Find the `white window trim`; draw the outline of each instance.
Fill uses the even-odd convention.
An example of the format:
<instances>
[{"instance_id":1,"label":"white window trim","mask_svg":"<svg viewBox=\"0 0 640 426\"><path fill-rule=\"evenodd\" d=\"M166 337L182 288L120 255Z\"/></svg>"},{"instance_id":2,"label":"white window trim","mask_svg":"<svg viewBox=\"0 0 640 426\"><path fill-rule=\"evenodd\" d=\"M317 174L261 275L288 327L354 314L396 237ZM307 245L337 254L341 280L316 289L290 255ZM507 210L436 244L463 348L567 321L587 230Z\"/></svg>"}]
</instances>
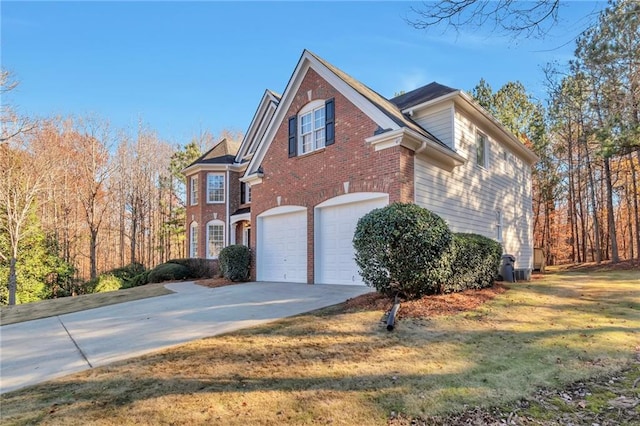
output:
<instances>
[{"instance_id":1,"label":"white window trim","mask_svg":"<svg viewBox=\"0 0 640 426\"><path fill-rule=\"evenodd\" d=\"M481 131L476 129L476 138L475 142L476 156L476 162L475 160L476 165L484 169L488 169L489 143L489 138L485 133ZM478 161L478 154L479 156L478 147L479 138L483 138L484 141L483 146L483 161L481 165Z\"/></svg>"},{"instance_id":2,"label":"white window trim","mask_svg":"<svg viewBox=\"0 0 640 426\"><path fill-rule=\"evenodd\" d=\"M250 245L250 240L249 233L251 228L249 227L251 226L243 226L242 231L242 237L243 245L247 246L248 248Z\"/></svg>"},{"instance_id":3,"label":"white window trim","mask_svg":"<svg viewBox=\"0 0 640 426\"><path fill-rule=\"evenodd\" d=\"M189 245L189 258L198 258L198 223L194 221L190 224ZM195 244L193 243L195 239ZM195 234L194 232L195 229Z\"/></svg>"},{"instance_id":4,"label":"white window trim","mask_svg":"<svg viewBox=\"0 0 640 426\"><path fill-rule=\"evenodd\" d=\"M210 251L210 247L209 243L210 239L210 226L222 226L222 248L227 247L226 240L225 223L220 220L210 220L206 225L206 259L217 259L219 255L212 255Z\"/></svg>"},{"instance_id":5,"label":"white window trim","mask_svg":"<svg viewBox=\"0 0 640 426\"><path fill-rule=\"evenodd\" d=\"M315 122L314 116L315 110L325 109L325 100L322 99L313 101L307 104L297 113L297 149L298 155L305 155L318 150L324 149L326 145L326 115L322 127L316 128L313 127ZM307 114L311 114L311 120L312 128L311 132L312 138L312 148L306 151L303 151L302 117ZM315 131L322 129L325 133L324 141L321 146L316 147L315 136Z\"/></svg>"},{"instance_id":6,"label":"white window trim","mask_svg":"<svg viewBox=\"0 0 640 426\"><path fill-rule=\"evenodd\" d=\"M226 181L224 173L207 173L206 190L207 204L221 204L225 203L225 197ZM222 178L222 200L210 200L209 177L218 176Z\"/></svg>"},{"instance_id":7,"label":"white window trim","mask_svg":"<svg viewBox=\"0 0 640 426\"><path fill-rule=\"evenodd\" d=\"M241 189L241 193L244 192L244 199L240 200L242 205L243 204L250 204L251 202L251 187L248 183L244 182L241 182L241 186L242 185L244 189L243 192Z\"/></svg>"},{"instance_id":8,"label":"white window trim","mask_svg":"<svg viewBox=\"0 0 640 426\"><path fill-rule=\"evenodd\" d=\"M190 200L190 205L198 205L199 197L198 189L199 181L198 177L199 176L195 175L190 177L190 191L189 196Z\"/></svg>"}]
</instances>

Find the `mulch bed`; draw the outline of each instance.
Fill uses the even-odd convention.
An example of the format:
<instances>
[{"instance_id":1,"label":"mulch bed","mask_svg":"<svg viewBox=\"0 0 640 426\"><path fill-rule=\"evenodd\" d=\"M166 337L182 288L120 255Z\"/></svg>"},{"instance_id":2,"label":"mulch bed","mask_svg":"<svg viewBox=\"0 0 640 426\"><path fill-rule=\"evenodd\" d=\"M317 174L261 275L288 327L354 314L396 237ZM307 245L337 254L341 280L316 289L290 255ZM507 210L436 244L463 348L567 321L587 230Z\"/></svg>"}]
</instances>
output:
<instances>
[{"instance_id":1,"label":"mulch bed","mask_svg":"<svg viewBox=\"0 0 640 426\"><path fill-rule=\"evenodd\" d=\"M217 277L218 278L213 278L194 281L194 283L205 287L214 288L226 286L230 285L243 284L243 282L233 282L225 278Z\"/></svg>"},{"instance_id":2,"label":"mulch bed","mask_svg":"<svg viewBox=\"0 0 640 426\"><path fill-rule=\"evenodd\" d=\"M417 300L406 301L402 300L402 307L399 312L398 318L418 318L451 315L474 309L486 302L505 292L509 288L501 283L496 283L493 287L477 290L467 290L463 292L439 295L426 296ZM388 297L378 293L370 293L350 299L346 302L345 309L349 311L386 311L390 310L393 304L393 300Z\"/></svg>"}]
</instances>

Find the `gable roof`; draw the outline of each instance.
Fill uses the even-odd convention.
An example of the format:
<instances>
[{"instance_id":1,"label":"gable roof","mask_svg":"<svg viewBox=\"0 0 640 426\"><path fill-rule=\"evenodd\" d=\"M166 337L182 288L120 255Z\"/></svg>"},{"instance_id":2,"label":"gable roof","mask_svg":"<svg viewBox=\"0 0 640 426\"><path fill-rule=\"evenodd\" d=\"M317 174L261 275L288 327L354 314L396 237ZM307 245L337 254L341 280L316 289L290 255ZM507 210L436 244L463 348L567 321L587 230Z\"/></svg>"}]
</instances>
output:
<instances>
[{"instance_id":1,"label":"gable roof","mask_svg":"<svg viewBox=\"0 0 640 426\"><path fill-rule=\"evenodd\" d=\"M407 127L432 140L446 146L446 145L425 129L420 126L411 119L402 113L398 107L390 101L359 81L344 72L313 53L309 51L305 51L314 57L325 66L373 104L389 117L397 124L401 127Z\"/></svg>"},{"instance_id":2,"label":"gable roof","mask_svg":"<svg viewBox=\"0 0 640 426\"><path fill-rule=\"evenodd\" d=\"M424 86L398 96L391 99L390 102L394 104L398 108L402 110L424 103L443 96L458 90L438 83L434 81Z\"/></svg>"},{"instance_id":3,"label":"gable roof","mask_svg":"<svg viewBox=\"0 0 640 426\"><path fill-rule=\"evenodd\" d=\"M421 137L449 152L453 155L457 155L453 150L402 112L396 105L373 90L311 52L305 49L287 85L268 128L258 146L250 162L245 175L249 176L257 172L273 138L301 83L308 70L312 69L373 120L384 131L392 131L404 128L413 131Z\"/></svg>"},{"instance_id":4,"label":"gable roof","mask_svg":"<svg viewBox=\"0 0 640 426\"><path fill-rule=\"evenodd\" d=\"M248 129L237 152L235 162L242 163L246 157L252 155L255 151L261 138L265 131L282 96L268 89L267 89L263 95L259 104L255 112Z\"/></svg>"}]
</instances>

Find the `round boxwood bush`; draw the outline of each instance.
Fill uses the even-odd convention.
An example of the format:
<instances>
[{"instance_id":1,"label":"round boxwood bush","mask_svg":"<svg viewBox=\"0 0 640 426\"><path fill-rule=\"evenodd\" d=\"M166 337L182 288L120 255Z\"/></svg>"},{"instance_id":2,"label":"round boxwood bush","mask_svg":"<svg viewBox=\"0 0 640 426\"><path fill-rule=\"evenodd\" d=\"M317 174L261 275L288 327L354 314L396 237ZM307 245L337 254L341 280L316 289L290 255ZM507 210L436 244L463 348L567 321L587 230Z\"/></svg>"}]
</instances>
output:
<instances>
[{"instance_id":1,"label":"round boxwood bush","mask_svg":"<svg viewBox=\"0 0 640 426\"><path fill-rule=\"evenodd\" d=\"M232 281L248 281L250 270L251 252L249 248L243 245L230 245L221 250L218 258L221 274L226 278Z\"/></svg>"},{"instance_id":2,"label":"round boxwood bush","mask_svg":"<svg viewBox=\"0 0 640 426\"><path fill-rule=\"evenodd\" d=\"M374 210L359 220L354 237L355 259L365 283L382 293L391 296L398 294L407 298L417 298L427 294L433 294L439 291L440 284L447 275L447 268L442 263L442 255L448 248L452 238L450 230L442 218L428 210L413 204L394 203L386 207Z\"/></svg>"},{"instance_id":3,"label":"round boxwood bush","mask_svg":"<svg viewBox=\"0 0 640 426\"><path fill-rule=\"evenodd\" d=\"M190 272L189 268L183 265L172 263L165 263L157 266L149 272L148 278L148 282L153 283L157 283L165 281L171 281L182 280L190 276Z\"/></svg>"},{"instance_id":4,"label":"round boxwood bush","mask_svg":"<svg viewBox=\"0 0 640 426\"><path fill-rule=\"evenodd\" d=\"M116 276L109 274L98 276L97 283L94 288L93 293L99 293L119 290L122 286L122 280Z\"/></svg>"}]
</instances>

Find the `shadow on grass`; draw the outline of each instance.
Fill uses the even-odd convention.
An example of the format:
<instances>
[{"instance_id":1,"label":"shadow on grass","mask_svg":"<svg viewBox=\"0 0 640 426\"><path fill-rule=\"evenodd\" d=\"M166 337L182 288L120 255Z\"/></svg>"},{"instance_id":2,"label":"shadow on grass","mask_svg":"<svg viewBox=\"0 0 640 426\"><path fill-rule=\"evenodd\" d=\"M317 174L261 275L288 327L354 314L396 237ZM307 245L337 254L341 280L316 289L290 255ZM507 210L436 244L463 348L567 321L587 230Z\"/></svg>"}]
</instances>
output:
<instances>
[{"instance_id":1,"label":"shadow on grass","mask_svg":"<svg viewBox=\"0 0 640 426\"><path fill-rule=\"evenodd\" d=\"M167 409L164 397L203 398L243 398L260 409L265 402L251 400L253 394L290 394L299 399L299 392L318 392L324 401L340 398L362 405L362 396L382 412L396 411L435 414L461 409L465 404L492 405L525 397L539 387L557 387L580 379L609 373L626 365L636 356L640 317L633 291L618 291L603 299L568 285L521 283L513 291L527 294L507 293L480 309L441 320L402 321L393 334L372 323L365 323L359 328L349 328L350 314L343 314L339 306L283 320L277 323L203 340L168 350L0 396L5 418L19 414L36 418L82 419L88 412L124 418L140 402L158 399L158 412ZM577 317L582 322L569 327L559 321L574 314L590 314L597 322ZM535 316L533 308L554 310L550 318L560 323L548 324ZM542 297L554 298L554 304L540 306L527 301ZM491 310L504 310L500 322L492 317ZM172 411L190 410L186 407L172 406ZM600 304L612 305L601 313ZM310 402L307 411L314 412L315 406ZM604 325L607 318L615 320L612 324ZM530 323L534 329L527 332Z\"/></svg>"}]
</instances>

